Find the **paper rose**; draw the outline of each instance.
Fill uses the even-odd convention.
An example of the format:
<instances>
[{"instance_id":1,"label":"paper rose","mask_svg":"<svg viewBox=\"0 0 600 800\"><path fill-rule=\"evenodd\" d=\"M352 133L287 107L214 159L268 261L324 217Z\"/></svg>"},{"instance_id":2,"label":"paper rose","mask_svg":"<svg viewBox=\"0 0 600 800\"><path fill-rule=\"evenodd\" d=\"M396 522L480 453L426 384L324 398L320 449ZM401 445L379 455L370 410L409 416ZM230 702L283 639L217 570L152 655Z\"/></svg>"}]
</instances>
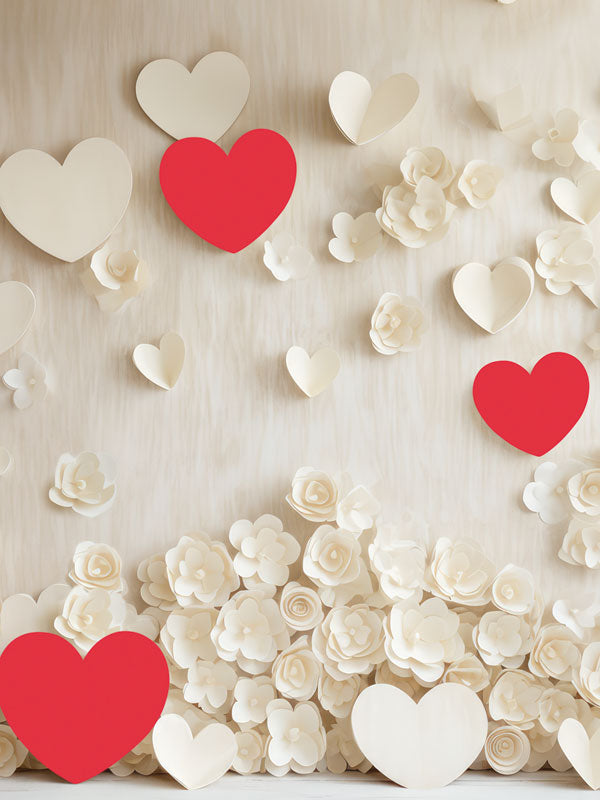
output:
<instances>
[{"instance_id":1,"label":"paper rose","mask_svg":"<svg viewBox=\"0 0 600 800\"><path fill-rule=\"evenodd\" d=\"M465 653L464 655L450 663L446 669L443 676L443 682L452 683L458 683L463 685L475 692L479 692L486 688L490 685L490 670L472 653Z\"/></svg>"},{"instance_id":2,"label":"paper rose","mask_svg":"<svg viewBox=\"0 0 600 800\"><path fill-rule=\"evenodd\" d=\"M164 555L156 554L141 562L137 571L137 577L142 583L140 593L143 601L149 606L158 608L164 611L169 611L179 607L177 600L170 585Z\"/></svg>"},{"instance_id":3,"label":"paper rose","mask_svg":"<svg viewBox=\"0 0 600 800\"><path fill-rule=\"evenodd\" d=\"M384 613L363 603L331 609L323 622L313 631L312 642L313 650L329 675L337 680L343 680L350 675L368 675L375 665L385 660L383 624Z\"/></svg>"},{"instance_id":4,"label":"paper rose","mask_svg":"<svg viewBox=\"0 0 600 800\"><path fill-rule=\"evenodd\" d=\"M298 470L293 478L291 488L286 498L291 507L304 518L312 522L325 522L335 520L337 505L343 494L348 479L344 475L334 478L326 473L310 467L303 467Z\"/></svg>"},{"instance_id":5,"label":"paper rose","mask_svg":"<svg viewBox=\"0 0 600 800\"><path fill-rule=\"evenodd\" d=\"M234 569L233 563L224 544L210 539L206 534L200 532L181 538L176 546L166 552L165 560L169 584L180 606L185 607L193 606L197 607L222 606L228 599L231 593L239 588L239 579Z\"/></svg>"},{"instance_id":6,"label":"paper rose","mask_svg":"<svg viewBox=\"0 0 600 800\"><path fill-rule=\"evenodd\" d=\"M276 602L259 590L242 590L233 596L221 609L211 635L219 657L227 661L237 661L241 669L253 676L265 672L276 657L278 652L285 649L290 643L289 633Z\"/></svg>"},{"instance_id":7,"label":"paper rose","mask_svg":"<svg viewBox=\"0 0 600 800\"><path fill-rule=\"evenodd\" d=\"M103 588L109 591L126 591L126 586L121 574L122 568L121 558L116 550L108 544L100 544L86 541L77 545L73 559L73 565L68 576L74 583L87 588Z\"/></svg>"},{"instance_id":8,"label":"paper rose","mask_svg":"<svg viewBox=\"0 0 600 800\"><path fill-rule=\"evenodd\" d=\"M198 705L205 713L214 714L220 711L228 711L231 707L233 700L233 691L238 679L236 671L228 664L222 661L211 662L196 660L188 671L188 681L185 685L183 691L185 700Z\"/></svg>"},{"instance_id":9,"label":"paper rose","mask_svg":"<svg viewBox=\"0 0 600 800\"><path fill-rule=\"evenodd\" d=\"M247 775L260 772L265 746L265 738L256 729L244 731L239 731L235 733L235 737L237 748L237 753L231 767L237 773L243 775Z\"/></svg>"},{"instance_id":10,"label":"paper rose","mask_svg":"<svg viewBox=\"0 0 600 800\"><path fill-rule=\"evenodd\" d=\"M240 678L235 685L234 694L235 701L231 710L234 721L245 728L253 727L264 722L267 717L267 707L270 702L275 699L276 693L269 676L259 676L253 679L247 678Z\"/></svg>"},{"instance_id":11,"label":"paper rose","mask_svg":"<svg viewBox=\"0 0 600 800\"><path fill-rule=\"evenodd\" d=\"M570 523L557 556L566 563L574 565L585 566L591 569L600 569L600 524L589 524L579 519L573 519Z\"/></svg>"},{"instance_id":12,"label":"paper rose","mask_svg":"<svg viewBox=\"0 0 600 800\"><path fill-rule=\"evenodd\" d=\"M549 525L561 522L568 518L570 511L568 494L566 489L569 479L581 469L581 463L573 459L557 465L553 462L544 462L536 468L533 481L527 484L523 493L523 502L528 509L539 514L541 520Z\"/></svg>"},{"instance_id":13,"label":"paper rose","mask_svg":"<svg viewBox=\"0 0 600 800\"><path fill-rule=\"evenodd\" d=\"M600 169L600 125L596 122L585 120L580 123L578 132L573 141L573 146L578 156L584 161L593 165L595 169Z\"/></svg>"},{"instance_id":14,"label":"paper rose","mask_svg":"<svg viewBox=\"0 0 600 800\"><path fill-rule=\"evenodd\" d=\"M553 687L545 690L540 699L540 723L545 730L550 733L556 733L565 719L570 718L577 718L577 706L575 698L571 693L562 690L556 687Z\"/></svg>"},{"instance_id":15,"label":"paper rose","mask_svg":"<svg viewBox=\"0 0 600 800\"><path fill-rule=\"evenodd\" d=\"M280 612L286 624L295 631L310 631L320 623L324 617L321 601L316 591L297 582L290 582L283 587L280 600Z\"/></svg>"},{"instance_id":16,"label":"paper rose","mask_svg":"<svg viewBox=\"0 0 600 800\"><path fill-rule=\"evenodd\" d=\"M531 675L524 670L514 669L508 669L503 671L495 683L489 695L488 704L489 715L496 721L501 720L525 730L532 727L534 720L538 719L540 711L540 701L543 693L549 684Z\"/></svg>"},{"instance_id":17,"label":"paper rose","mask_svg":"<svg viewBox=\"0 0 600 800\"><path fill-rule=\"evenodd\" d=\"M544 279L546 288L555 295L567 294L574 286L587 286L593 283L595 279L594 245L589 228L585 225L573 222L564 222L556 229L544 231L535 238L538 255L535 265L536 272Z\"/></svg>"},{"instance_id":18,"label":"paper rose","mask_svg":"<svg viewBox=\"0 0 600 800\"><path fill-rule=\"evenodd\" d=\"M368 595L372 590L372 586L365 563L361 555L361 547L359 541L351 532L328 525L320 525L306 543L303 559L303 569L305 574L318 588L323 603L328 606L342 605L350 600L356 595Z\"/></svg>"},{"instance_id":19,"label":"paper rose","mask_svg":"<svg viewBox=\"0 0 600 800\"><path fill-rule=\"evenodd\" d=\"M517 727L510 725L497 725L491 724L484 747L484 754L488 764L495 771L504 775L516 774L525 766L530 757L531 747L526 734Z\"/></svg>"},{"instance_id":20,"label":"paper rose","mask_svg":"<svg viewBox=\"0 0 600 800\"><path fill-rule=\"evenodd\" d=\"M311 648L307 635L298 638L287 648L279 654L273 663L272 668L273 681L278 692L284 697L298 701L309 700L315 694L321 673L321 665Z\"/></svg>"},{"instance_id":21,"label":"paper rose","mask_svg":"<svg viewBox=\"0 0 600 800\"><path fill-rule=\"evenodd\" d=\"M479 209L485 207L495 194L498 185L503 176L503 170L482 160L471 160L465 167L456 185L471 207Z\"/></svg>"},{"instance_id":22,"label":"paper rose","mask_svg":"<svg viewBox=\"0 0 600 800\"><path fill-rule=\"evenodd\" d=\"M548 624L539 629L534 641L529 658L529 669L535 676L553 678L559 680L570 681L578 670L581 658L581 646L578 637L564 625Z\"/></svg>"},{"instance_id":23,"label":"paper rose","mask_svg":"<svg viewBox=\"0 0 600 800\"><path fill-rule=\"evenodd\" d=\"M12 641L19 636L27 633L36 632L55 633L54 620L62 612L65 601L71 590L66 584L54 584L42 591L39 596L37 602L30 596L25 594L18 594L7 597L0 606L0 653Z\"/></svg>"},{"instance_id":24,"label":"paper rose","mask_svg":"<svg viewBox=\"0 0 600 800\"><path fill-rule=\"evenodd\" d=\"M329 241L329 250L332 256L338 260L345 263L360 262L372 257L378 250L382 242L382 231L376 216L373 212L366 212L355 219L349 214L345 212L338 212L332 220L332 229L335 237Z\"/></svg>"},{"instance_id":25,"label":"paper rose","mask_svg":"<svg viewBox=\"0 0 600 800\"><path fill-rule=\"evenodd\" d=\"M578 132L579 124L579 118L577 113L571 109L565 108L556 113L552 125L541 138L537 139L532 145L532 151L535 157L544 161L554 160L557 165L565 167L570 167L576 157L573 142Z\"/></svg>"},{"instance_id":26,"label":"paper rose","mask_svg":"<svg viewBox=\"0 0 600 800\"><path fill-rule=\"evenodd\" d=\"M498 573L492 585L492 600L495 606L501 610L514 615L523 615L528 614L533 610L535 603L535 587L532 574L526 569L509 564Z\"/></svg>"},{"instance_id":27,"label":"paper rose","mask_svg":"<svg viewBox=\"0 0 600 800\"><path fill-rule=\"evenodd\" d=\"M99 306L103 311L114 312L123 307L127 302L140 294L150 284L150 273L146 262L139 257L134 249L121 249L114 240L110 240L92 255L89 268L81 274L81 279L85 289L90 294L95 295Z\"/></svg>"},{"instance_id":28,"label":"paper rose","mask_svg":"<svg viewBox=\"0 0 600 800\"><path fill-rule=\"evenodd\" d=\"M46 377L46 369L29 353L25 353L19 357L17 368L10 369L3 375L2 379L5 386L13 391L12 401L15 407L21 410L26 409L45 398L47 392Z\"/></svg>"},{"instance_id":29,"label":"paper rose","mask_svg":"<svg viewBox=\"0 0 600 800\"><path fill-rule=\"evenodd\" d=\"M375 518L379 514L381 507L379 502L366 486L357 485L342 498L337 507L336 522L339 527L355 534L359 534L373 526Z\"/></svg>"},{"instance_id":30,"label":"paper rose","mask_svg":"<svg viewBox=\"0 0 600 800\"><path fill-rule=\"evenodd\" d=\"M484 614L478 624L473 631L473 640L481 657L485 663L492 666L501 665L507 668L518 668L523 662L526 654L530 651L533 641L531 627L522 617L499 611L491 611Z\"/></svg>"},{"instance_id":31,"label":"paper rose","mask_svg":"<svg viewBox=\"0 0 600 800\"><path fill-rule=\"evenodd\" d=\"M439 241L447 232L455 206L447 201L442 188L431 177L423 176L414 188L405 182L395 186L386 186L383 193L382 204L376 213L377 219L383 231L407 247L418 248Z\"/></svg>"},{"instance_id":32,"label":"paper rose","mask_svg":"<svg viewBox=\"0 0 600 800\"><path fill-rule=\"evenodd\" d=\"M296 243L295 239L288 232L279 232L274 236L272 241L265 241L264 248L263 263L276 279L280 281L286 281L290 279L303 279L307 276L314 262L314 257L310 251Z\"/></svg>"},{"instance_id":33,"label":"paper rose","mask_svg":"<svg viewBox=\"0 0 600 800\"><path fill-rule=\"evenodd\" d=\"M24 761L28 751L24 746L17 738L9 726L5 724L0 724L0 777L10 777Z\"/></svg>"},{"instance_id":34,"label":"paper rose","mask_svg":"<svg viewBox=\"0 0 600 800\"><path fill-rule=\"evenodd\" d=\"M411 352L417 349L421 344L421 337L428 328L428 324L424 309L417 299L410 297L403 298L394 293L386 292L381 296L371 318L370 338L375 351L385 355L392 355L402 352Z\"/></svg>"},{"instance_id":35,"label":"paper rose","mask_svg":"<svg viewBox=\"0 0 600 800\"><path fill-rule=\"evenodd\" d=\"M464 654L464 644L458 632L459 618L457 614L449 610L445 602L439 598L433 597L419 604L415 599L396 603L392 608L384 623L385 637L385 653L392 664L409 674L413 674L418 680L431 684L440 679L444 670L444 664L452 662Z\"/></svg>"},{"instance_id":36,"label":"paper rose","mask_svg":"<svg viewBox=\"0 0 600 800\"><path fill-rule=\"evenodd\" d=\"M365 774L371 768L371 764L363 755L356 744L349 719L345 719L340 721L336 721L328 731L326 738L326 765L328 770L334 774L341 774L347 770L357 770Z\"/></svg>"},{"instance_id":37,"label":"paper rose","mask_svg":"<svg viewBox=\"0 0 600 800\"><path fill-rule=\"evenodd\" d=\"M87 517L94 517L107 510L113 503L116 493L115 479L116 467L110 456L100 453L84 452L76 456L66 453L60 456L55 473L55 484L49 491L50 500L57 505L67 508Z\"/></svg>"},{"instance_id":38,"label":"paper rose","mask_svg":"<svg viewBox=\"0 0 600 800\"><path fill-rule=\"evenodd\" d=\"M359 694L367 684L364 676L354 674L339 680L332 677L324 671L319 678L317 694L319 702L323 709L339 719L348 717Z\"/></svg>"},{"instance_id":39,"label":"paper rose","mask_svg":"<svg viewBox=\"0 0 600 800\"><path fill-rule=\"evenodd\" d=\"M426 553L422 545L406 537L426 531L426 525L415 515L405 510L400 525L384 524L377 527L376 534L368 549L371 565L378 578L382 592L392 601L414 598L420 602L423 593Z\"/></svg>"},{"instance_id":40,"label":"paper rose","mask_svg":"<svg viewBox=\"0 0 600 800\"><path fill-rule=\"evenodd\" d=\"M595 641L587 645L583 651L578 674L574 675L573 682L577 690L583 699L595 706L600 707L600 641Z\"/></svg>"},{"instance_id":41,"label":"paper rose","mask_svg":"<svg viewBox=\"0 0 600 800\"><path fill-rule=\"evenodd\" d=\"M54 625L59 634L73 641L75 645L86 653L95 643L108 634L121 630L126 618L127 610L126 604L121 595L115 592L110 592L102 588L87 589L81 586L77 586L71 590L66 599L61 614L56 617Z\"/></svg>"},{"instance_id":42,"label":"paper rose","mask_svg":"<svg viewBox=\"0 0 600 800\"><path fill-rule=\"evenodd\" d=\"M570 478L567 485L568 494L571 504L575 510L589 516L595 516L600 515L600 468L593 468L579 473Z\"/></svg>"},{"instance_id":43,"label":"paper rose","mask_svg":"<svg viewBox=\"0 0 600 800\"><path fill-rule=\"evenodd\" d=\"M234 558L234 569L243 580L246 588L254 588L262 583L278 586L284 585L289 577L289 566L297 560L300 554L300 545L292 535L283 531L283 523L274 515L264 514L253 523L248 520L239 520L232 525L229 532L229 539L234 548L238 551Z\"/></svg>"},{"instance_id":44,"label":"paper rose","mask_svg":"<svg viewBox=\"0 0 600 800\"><path fill-rule=\"evenodd\" d=\"M293 708L287 700L273 700L269 705L267 723L269 734L266 750L266 770L272 774L279 776L286 774L290 769L295 772L305 774L314 771L317 764L324 756L326 751L326 737L317 706L310 702L299 703Z\"/></svg>"},{"instance_id":45,"label":"paper rose","mask_svg":"<svg viewBox=\"0 0 600 800\"><path fill-rule=\"evenodd\" d=\"M432 146L412 147L408 149L400 164L400 168L405 181L408 185L416 187L423 176L431 178L443 189L447 188L455 177L455 170L450 162L439 148Z\"/></svg>"},{"instance_id":46,"label":"paper rose","mask_svg":"<svg viewBox=\"0 0 600 800\"><path fill-rule=\"evenodd\" d=\"M160 633L160 640L169 655L177 666L182 669L189 669L197 660L212 661L216 658L216 649L210 637L211 632L217 617L216 609L185 608L175 610L170 613Z\"/></svg>"},{"instance_id":47,"label":"paper rose","mask_svg":"<svg viewBox=\"0 0 600 800\"><path fill-rule=\"evenodd\" d=\"M427 583L431 592L447 600L467 606L482 606L487 604L491 598L491 586L496 573L495 568L476 541L468 539L454 541L444 537L437 541L430 556L426 574Z\"/></svg>"}]
</instances>

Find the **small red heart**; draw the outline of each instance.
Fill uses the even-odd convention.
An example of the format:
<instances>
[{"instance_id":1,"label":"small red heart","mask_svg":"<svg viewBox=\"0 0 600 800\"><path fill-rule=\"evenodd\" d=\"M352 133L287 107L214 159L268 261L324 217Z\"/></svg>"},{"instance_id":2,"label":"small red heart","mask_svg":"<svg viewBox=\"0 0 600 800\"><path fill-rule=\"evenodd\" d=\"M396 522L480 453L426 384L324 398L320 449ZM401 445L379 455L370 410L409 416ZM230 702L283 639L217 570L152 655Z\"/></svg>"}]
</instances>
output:
<instances>
[{"instance_id":1,"label":"small red heart","mask_svg":"<svg viewBox=\"0 0 600 800\"><path fill-rule=\"evenodd\" d=\"M16 638L5 649L0 657L0 705L9 725L20 740L47 768L71 783L79 783L103 771L123 757L147 735L162 712L168 693L169 673L166 661L158 646L145 636L131 632L117 632L100 639L83 659L68 641L51 633L29 633Z\"/></svg>"},{"instance_id":2,"label":"small red heart","mask_svg":"<svg viewBox=\"0 0 600 800\"><path fill-rule=\"evenodd\" d=\"M514 447L536 456L544 455L564 438L580 418L586 406L589 393L589 379L586 369L578 359L567 353L555 352L541 358L530 373L518 364L510 361L496 361L485 366L477 373L473 385L473 398L478 411L488 426L498 435Z\"/></svg>"},{"instance_id":3,"label":"small red heart","mask_svg":"<svg viewBox=\"0 0 600 800\"><path fill-rule=\"evenodd\" d=\"M164 153L160 166L160 183L165 198L176 215L201 238L219 248L234 253L239 251L258 238L273 222L285 208L293 190L296 176L296 162L293 150L285 138L272 130L257 129L248 132L239 138L227 154L217 145L208 139L191 137L174 142Z\"/></svg>"}]
</instances>

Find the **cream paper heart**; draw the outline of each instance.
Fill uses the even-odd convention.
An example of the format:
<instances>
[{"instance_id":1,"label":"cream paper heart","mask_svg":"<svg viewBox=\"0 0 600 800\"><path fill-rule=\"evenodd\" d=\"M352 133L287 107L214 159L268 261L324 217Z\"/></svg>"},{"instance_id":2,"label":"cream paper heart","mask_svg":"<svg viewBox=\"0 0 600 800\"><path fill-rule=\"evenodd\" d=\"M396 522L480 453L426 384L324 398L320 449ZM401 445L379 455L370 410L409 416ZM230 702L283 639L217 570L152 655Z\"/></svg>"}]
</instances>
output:
<instances>
[{"instance_id":1,"label":"cream paper heart","mask_svg":"<svg viewBox=\"0 0 600 800\"><path fill-rule=\"evenodd\" d=\"M166 772L187 789L199 789L216 781L226 773L233 762L237 752L237 746L234 733L223 723L211 723L194 736L184 718L175 714L166 714L159 719L153 728L152 741L157 759Z\"/></svg>"},{"instance_id":2,"label":"cream paper heart","mask_svg":"<svg viewBox=\"0 0 600 800\"><path fill-rule=\"evenodd\" d=\"M319 394L327 388L338 374L341 364L340 358L336 351L330 348L323 348L314 353L312 357L300 346L291 346L286 355L286 365L289 373L301 390L309 397L313 397Z\"/></svg>"},{"instance_id":3,"label":"cream paper heart","mask_svg":"<svg viewBox=\"0 0 600 800\"><path fill-rule=\"evenodd\" d=\"M0 207L8 220L19 233L38 247L53 256L67 262L77 261L103 243L117 226L127 209L132 189L132 171L127 157L121 148L111 141L103 138L90 138L79 143L70 151L62 165L46 152L32 149L22 150L9 157L0 168Z\"/></svg>"},{"instance_id":4,"label":"cream paper heart","mask_svg":"<svg viewBox=\"0 0 600 800\"><path fill-rule=\"evenodd\" d=\"M576 184L566 177L557 178L552 181L550 190L552 199L559 209L572 218L584 224L590 224L600 212L600 171L594 170L584 174Z\"/></svg>"},{"instance_id":5,"label":"cream paper heart","mask_svg":"<svg viewBox=\"0 0 600 800\"><path fill-rule=\"evenodd\" d=\"M351 721L354 737L361 752L381 773L394 782L409 789L427 789L444 787L459 777L473 762L480 752L485 742L488 728L486 711L479 697L472 691L461 684L445 683L430 689L417 705L404 691L388 684L374 684L360 694L352 710Z\"/></svg>"},{"instance_id":6,"label":"cream paper heart","mask_svg":"<svg viewBox=\"0 0 600 800\"><path fill-rule=\"evenodd\" d=\"M171 331L163 335L158 347L148 344L140 344L134 349L132 359L137 369L151 382L164 389L172 389L176 384L183 367L185 356L185 342L178 333Z\"/></svg>"},{"instance_id":7,"label":"cream paper heart","mask_svg":"<svg viewBox=\"0 0 600 800\"><path fill-rule=\"evenodd\" d=\"M190 73L185 66L174 60L162 59L151 62L141 70L136 83L136 94L138 102L145 113L155 124L175 139L190 137L201 137L215 141L223 135L237 118L247 101L250 85L250 78L246 65L236 56L227 52L213 52L201 59Z\"/></svg>"},{"instance_id":8,"label":"cream paper heart","mask_svg":"<svg viewBox=\"0 0 600 800\"><path fill-rule=\"evenodd\" d=\"M509 257L490 268L484 264L472 262L464 265L453 274L452 286L455 298L462 309L475 323L488 332L494 334L508 326L523 311L530 299L534 288L534 273L528 262L518 257Z\"/></svg>"},{"instance_id":9,"label":"cream paper heart","mask_svg":"<svg viewBox=\"0 0 600 800\"><path fill-rule=\"evenodd\" d=\"M389 131L401 122L416 103L419 93L419 88L415 79L406 73L392 75L385 80L373 91L368 80L357 72L345 71L338 74L331 83L329 94L329 103L332 115L337 126L344 136L355 144L361 145L371 141Z\"/></svg>"},{"instance_id":10,"label":"cream paper heart","mask_svg":"<svg viewBox=\"0 0 600 800\"><path fill-rule=\"evenodd\" d=\"M590 787L595 790L600 789L600 729L596 730L590 739L584 727L577 719L569 718L561 724L558 734L558 742L565 755L575 770Z\"/></svg>"},{"instance_id":11,"label":"cream paper heart","mask_svg":"<svg viewBox=\"0 0 600 800\"><path fill-rule=\"evenodd\" d=\"M33 292L26 284L15 281L8 281L0 284L0 356L18 343L29 329L35 312L36 302Z\"/></svg>"}]
</instances>

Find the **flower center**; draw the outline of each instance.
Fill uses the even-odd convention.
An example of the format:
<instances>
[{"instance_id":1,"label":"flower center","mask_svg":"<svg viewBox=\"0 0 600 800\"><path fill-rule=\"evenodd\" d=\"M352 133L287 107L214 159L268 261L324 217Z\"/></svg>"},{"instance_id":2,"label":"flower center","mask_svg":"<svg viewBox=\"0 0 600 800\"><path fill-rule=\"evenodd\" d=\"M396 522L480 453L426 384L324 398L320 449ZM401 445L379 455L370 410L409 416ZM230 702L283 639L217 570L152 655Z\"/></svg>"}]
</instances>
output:
<instances>
[{"instance_id":1,"label":"flower center","mask_svg":"<svg viewBox=\"0 0 600 800\"><path fill-rule=\"evenodd\" d=\"M548 138L553 141L559 138L560 134L559 130L555 127L548 130Z\"/></svg>"},{"instance_id":2,"label":"flower center","mask_svg":"<svg viewBox=\"0 0 600 800\"><path fill-rule=\"evenodd\" d=\"M291 742L294 742L298 740L300 733L300 732L299 728L295 727L290 729L288 733L288 737Z\"/></svg>"},{"instance_id":3,"label":"flower center","mask_svg":"<svg viewBox=\"0 0 600 800\"><path fill-rule=\"evenodd\" d=\"M512 587L508 585L507 585L502 588L502 594L504 598L509 600L514 598L514 591Z\"/></svg>"},{"instance_id":4,"label":"flower center","mask_svg":"<svg viewBox=\"0 0 600 800\"><path fill-rule=\"evenodd\" d=\"M93 616L90 614L82 614L84 615L79 615L78 620L81 627L86 626L93 624Z\"/></svg>"},{"instance_id":5,"label":"flower center","mask_svg":"<svg viewBox=\"0 0 600 800\"><path fill-rule=\"evenodd\" d=\"M251 627L248 626L244 626L242 630L242 633L246 636L250 635L252 631Z\"/></svg>"},{"instance_id":6,"label":"flower center","mask_svg":"<svg viewBox=\"0 0 600 800\"><path fill-rule=\"evenodd\" d=\"M240 755L244 757L248 756L248 752L247 748L241 748L240 751Z\"/></svg>"},{"instance_id":7,"label":"flower center","mask_svg":"<svg viewBox=\"0 0 600 800\"><path fill-rule=\"evenodd\" d=\"M28 384L32 389L36 384L37 382L35 378L33 377L31 377L28 382Z\"/></svg>"},{"instance_id":8,"label":"flower center","mask_svg":"<svg viewBox=\"0 0 600 800\"><path fill-rule=\"evenodd\" d=\"M555 647L549 646L547 648L547 653L548 657L552 659L556 657L556 652L554 648Z\"/></svg>"},{"instance_id":9,"label":"flower center","mask_svg":"<svg viewBox=\"0 0 600 800\"><path fill-rule=\"evenodd\" d=\"M126 271L126 266L118 260L118 254L112 254L108 255L107 262L107 271L114 277L119 279L123 277Z\"/></svg>"},{"instance_id":10,"label":"flower center","mask_svg":"<svg viewBox=\"0 0 600 800\"><path fill-rule=\"evenodd\" d=\"M255 708L258 704L258 702L257 698L252 698L249 703L249 704L251 708Z\"/></svg>"},{"instance_id":11,"label":"flower center","mask_svg":"<svg viewBox=\"0 0 600 800\"><path fill-rule=\"evenodd\" d=\"M350 240L353 245L356 245L358 242L358 237L356 236L352 236Z\"/></svg>"},{"instance_id":12,"label":"flower center","mask_svg":"<svg viewBox=\"0 0 600 800\"><path fill-rule=\"evenodd\" d=\"M392 317L390 320L390 326L393 330L394 329L398 328L400 324L400 319L397 317Z\"/></svg>"},{"instance_id":13,"label":"flower center","mask_svg":"<svg viewBox=\"0 0 600 800\"><path fill-rule=\"evenodd\" d=\"M298 669L296 666L292 666L290 670L290 674L293 678L294 677L298 674Z\"/></svg>"},{"instance_id":14,"label":"flower center","mask_svg":"<svg viewBox=\"0 0 600 800\"><path fill-rule=\"evenodd\" d=\"M555 491L556 494L561 495L563 492L564 494L564 487L562 486L558 486Z\"/></svg>"},{"instance_id":15,"label":"flower center","mask_svg":"<svg viewBox=\"0 0 600 800\"><path fill-rule=\"evenodd\" d=\"M353 637L356 635L356 627L355 629L354 627L349 629L349 634L352 638Z\"/></svg>"},{"instance_id":16,"label":"flower center","mask_svg":"<svg viewBox=\"0 0 600 800\"><path fill-rule=\"evenodd\" d=\"M473 188L474 187L478 184L478 180L476 176L472 176L470 180L470 184Z\"/></svg>"},{"instance_id":17,"label":"flower center","mask_svg":"<svg viewBox=\"0 0 600 800\"><path fill-rule=\"evenodd\" d=\"M592 485L589 489L590 493L594 495L598 493L598 486L596 485Z\"/></svg>"},{"instance_id":18,"label":"flower center","mask_svg":"<svg viewBox=\"0 0 600 800\"><path fill-rule=\"evenodd\" d=\"M199 632L198 631L193 629L193 630L188 631L187 638L192 641L198 640L199 636Z\"/></svg>"},{"instance_id":19,"label":"flower center","mask_svg":"<svg viewBox=\"0 0 600 800\"><path fill-rule=\"evenodd\" d=\"M80 479L75 482L76 487L80 490L84 490L86 488L87 484L85 480L84 479Z\"/></svg>"},{"instance_id":20,"label":"flower center","mask_svg":"<svg viewBox=\"0 0 600 800\"><path fill-rule=\"evenodd\" d=\"M195 575L199 580L203 580L204 579L206 574L204 570L200 568L195 571Z\"/></svg>"}]
</instances>

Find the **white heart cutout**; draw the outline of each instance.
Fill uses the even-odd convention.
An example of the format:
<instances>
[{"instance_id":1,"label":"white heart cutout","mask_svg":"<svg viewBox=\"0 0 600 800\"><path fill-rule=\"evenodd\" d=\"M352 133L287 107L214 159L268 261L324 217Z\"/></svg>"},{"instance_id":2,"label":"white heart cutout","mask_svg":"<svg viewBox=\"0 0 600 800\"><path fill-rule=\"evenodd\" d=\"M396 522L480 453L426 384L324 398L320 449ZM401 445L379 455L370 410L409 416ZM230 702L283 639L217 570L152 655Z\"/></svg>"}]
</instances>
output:
<instances>
[{"instance_id":1,"label":"white heart cutout","mask_svg":"<svg viewBox=\"0 0 600 800\"><path fill-rule=\"evenodd\" d=\"M0 284L0 355L8 351L18 343L29 329L35 312L36 302L33 292L26 284L15 281L8 281Z\"/></svg>"},{"instance_id":2,"label":"white heart cutout","mask_svg":"<svg viewBox=\"0 0 600 800\"><path fill-rule=\"evenodd\" d=\"M577 221L586 224L591 223L600 212L600 171L594 170L584 174L576 184L566 177L557 178L552 181L550 189L552 199L559 209Z\"/></svg>"},{"instance_id":3,"label":"white heart cutout","mask_svg":"<svg viewBox=\"0 0 600 800\"><path fill-rule=\"evenodd\" d=\"M399 785L412 789L442 788L458 778L473 762L480 752L485 742L488 728L486 710L478 696L471 690L460 684L444 683L431 688L417 704L403 691L389 684L374 684L360 694L352 710L351 721L354 737L361 752L382 774Z\"/></svg>"},{"instance_id":4,"label":"white heart cutout","mask_svg":"<svg viewBox=\"0 0 600 800\"><path fill-rule=\"evenodd\" d=\"M191 73L179 62L169 59L160 59L149 63L140 71L136 84L136 94L138 102L145 113L155 124L175 139L190 137L201 137L216 141L225 133L237 118L245 105L250 90L250 77L244 62L232 53L224 52L214 52L207 55L198 62Z\"/></svg>"},{"instance_id":5,"label":"white heart cutout","mask_svg":"<svg viewBox=\"0 0 600 800\"><path fill-rule=\"evenodd\" d=\"M132 172L127 156L114 142L101 138L90 138L79 143L70 151L62 164L43 151L31 149L22 150L9 157L0 168L0 208L13 227L30 242L51 255L66 262L77 261L103 243L118 225L128 206L132 188Z\"/></svg>"},{"instance_id":6,"label":"white heart cutout","mask_svg":"<svg viewBox=\"0 0 600 800\"><path fill-rule=\"evenodd\" d=\"M466 264L453 273L452 287L456 301L465 313L478 325L493 335L511 324L524 309L532 296L534 285L534 276L533 269L527 261L518 257L508 257L491 268L486 265L474 262Z\"/></svg>"},{"instance_id":7,"label":"white heart cutout","mask_svg":"<svg viewBox=\"0 0 600 800\"><path fill-rule=\"evenodd\" d=\"M200 789L216 781L226 773L233 762L237 752L237 746L234 733L225 725L220 723L211 723L194 736L184 718L175 714L168 714L161 717L154 726L152 737L152 743L158 760L167 773L188 790Z\"/></svg>"},{"instance_id":8,"label":"white heart cutout","mask_svg":"<svg viewBox=\"0 0 600 800\"><path fill-rule=\"evenodd\" d=\"M182 370L185 357L185 342L178 333L171 331L164 334L161 339L158 347L150 344L138 344L134 350L132 358L136 367L144 377L161 388L169 390L175 386Z\"/></svg>"},{"instance_id":9,"label":"white heart cutout","mask_svg":"<svg viewBox=\"0 0 600 800\"><path fill-rule=\"evenodd\" d=\"M330 109L336 125L345 137L355 144L360 145L370 142L392 129L404 119L416 102L419 94L419 87L413 76L403 73L393 75L384 80L373 92L368 80L360 74L352 71L345 71L338 74L331 83L329 94Z\"/></svg>"},{"instance_id":10,"label":"white heart cutout","mask_svg":"<svg viewBox=\"0 0 600 800\"><path fill-rule=\"evenodd\" d=\"M301 390L309 397L314 397L324 391L332 382L338 374L341 364L340 358L336 351L331 348L323 348L314 353L312 357L300 346L291 346L286 355L286 364L289 374Z\"/></svg>"},{"instance_id":11,"label":"white heart cutout","mask_svg":"<svg viewBox=\"0 0 600 800\"><path fill-rule=\"evenodd\" d=\"M577 719L569 718L561 724L558 734L558 742L565 755L575 770L590 787L595 790L600 789L600 728L590 738L582 724Z\"/></svg>"}]
</instances>

